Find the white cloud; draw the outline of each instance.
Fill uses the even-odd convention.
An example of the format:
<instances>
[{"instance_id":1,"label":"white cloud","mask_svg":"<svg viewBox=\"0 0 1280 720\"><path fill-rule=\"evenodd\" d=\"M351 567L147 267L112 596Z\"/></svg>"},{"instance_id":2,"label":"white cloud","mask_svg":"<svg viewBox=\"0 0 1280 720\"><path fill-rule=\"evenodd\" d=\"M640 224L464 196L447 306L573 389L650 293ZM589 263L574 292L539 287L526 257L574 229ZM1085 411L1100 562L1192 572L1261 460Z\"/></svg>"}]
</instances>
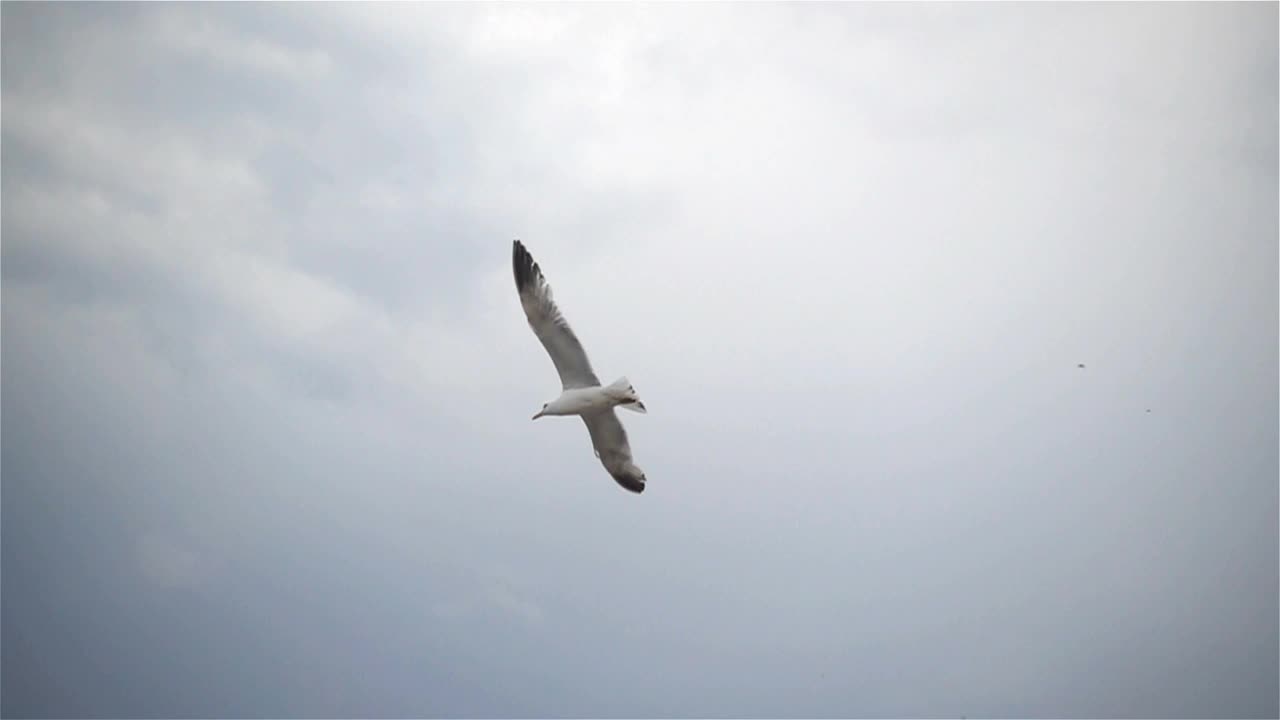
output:
<instances>
[{"instance_id":1,"label":"white cloud","mask_svg":"<svg viewBox=\"0 0 1280 720\"><path fill-rule=\"evenodd\" d=\"M188 10L180 12L160 10L147 16L147 35L159 50L169 50L218 63L230 64L246 71L279 75L291 82L325 82L334 63L326 52L313 48L292 48L244 33L243 28L233 29L223 25L211 14Z\"/></svg>"}]
</instances>

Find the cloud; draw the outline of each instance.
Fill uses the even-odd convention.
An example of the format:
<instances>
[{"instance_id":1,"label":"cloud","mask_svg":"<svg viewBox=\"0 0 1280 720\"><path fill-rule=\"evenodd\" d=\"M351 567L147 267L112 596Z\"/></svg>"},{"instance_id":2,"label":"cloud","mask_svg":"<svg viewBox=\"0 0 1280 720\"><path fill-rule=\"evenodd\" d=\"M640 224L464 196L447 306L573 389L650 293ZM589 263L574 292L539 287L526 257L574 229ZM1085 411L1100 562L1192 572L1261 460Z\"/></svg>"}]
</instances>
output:
<instances>
[{"instance_id":1,"label":"cloud","mask_svg":"<svg viewBox=\"0 0 1280 720\"><path fill-rule=\"evenodd\" d=\"M475 572L463 586L468 588L466 594L451 600L441 600L431 607L431 613L444 622L464 621L485 623L494 622L513 622L526 627L535 627L543 624L545 620L544 606L535 600L528 582L509 571L491 571Z\"/></svg>"},{"instance_id":2,"label":"cloud","mask_svg":"<svg viewBox=\"0 0 1280 720\"><path fill-rule=\"evenodd\" d=\"M1276 715L1276 444L1277 85L1275 5L951 5L329 6L4 4L2 128L4 713L18 715L549 715ZM510 240L519 237L534 251L601 377L630 376L651 413L623 419L652 488L636 503L603 475L579 421L529 424L528 413L559 391L551 364L520 316L510 277Z\"/></svg>"},{"instance_id":3,"label":"cloud","mask_svg":"<svg viewBox=\"0 0 1280 720\"><path fill-rule=\"evenodd\" d=\"M167 588L195 587L206 577L201 558L188 548L171 540L148 534L139 540L138 547L138 561L143 574L150 581Z\"/></svg>"}]
</instances>

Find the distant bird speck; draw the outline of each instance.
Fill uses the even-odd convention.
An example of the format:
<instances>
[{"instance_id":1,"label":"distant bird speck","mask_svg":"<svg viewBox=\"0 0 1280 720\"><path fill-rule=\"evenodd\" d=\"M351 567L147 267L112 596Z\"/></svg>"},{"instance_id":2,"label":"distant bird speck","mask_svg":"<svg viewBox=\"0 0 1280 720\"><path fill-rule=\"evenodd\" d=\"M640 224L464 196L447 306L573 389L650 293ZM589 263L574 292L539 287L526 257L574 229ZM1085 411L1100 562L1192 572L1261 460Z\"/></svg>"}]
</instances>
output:
<instances>
[{"instance_id":1,"label":"distant bird speck","mask_svg":"<svg viewBox=\"0 0 1280 720\"><path fill-rule=\"evenodd\" d=\"M1083 369L1085 368L1085 364L1083 363L1079 363L1077 366L1078 368Z\"/></svg>"},{"instance_id":2,"label":"distant bird speck","mask_svg":"<svg viewBox=\"0 0 1280 720\"><path fill-rule=\"evenodd\" d=\"M603 388L594 373L583 347L552 299L552 292L539 267L520 241L513 243L513 266L516 286L528 323L550 356L562 382L562 395L545 405L532 419L550 415L580 415L586 424L596 455L609 473L622 488L634 493L643 493L646 481L645 473L633 462L626 431L613 409L618 406L640 413L648 412L626 376Z\"/></svg>"}]
</instances>

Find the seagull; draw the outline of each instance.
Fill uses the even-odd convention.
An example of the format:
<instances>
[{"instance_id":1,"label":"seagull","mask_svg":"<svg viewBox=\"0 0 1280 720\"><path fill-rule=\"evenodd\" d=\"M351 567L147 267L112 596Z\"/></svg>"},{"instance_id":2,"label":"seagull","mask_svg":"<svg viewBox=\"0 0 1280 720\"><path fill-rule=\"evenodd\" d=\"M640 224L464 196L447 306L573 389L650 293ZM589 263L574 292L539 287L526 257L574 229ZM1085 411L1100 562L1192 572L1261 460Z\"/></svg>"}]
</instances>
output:
<instances>
[{"instance_id":1,"label":"seagull","mask_svg":"<svg viewBox=\"0 0 1280 720\"><path fill-rule=\"evenodd\" d=\"M620 407L640 413L648 412L630 382L625 376L607 386L602 387L579 340L553 301L551 290L538 265L520 241L515 239L513 246L513 266L516 288L529 325L550 356L562 382L562 395L542 407L533 417L580 415L585 422L596 455L608 472L621 487L636 494L644 492L646 480L644 472L634 464L626 432L613 408Z\"/></svg>"}]
</instances>

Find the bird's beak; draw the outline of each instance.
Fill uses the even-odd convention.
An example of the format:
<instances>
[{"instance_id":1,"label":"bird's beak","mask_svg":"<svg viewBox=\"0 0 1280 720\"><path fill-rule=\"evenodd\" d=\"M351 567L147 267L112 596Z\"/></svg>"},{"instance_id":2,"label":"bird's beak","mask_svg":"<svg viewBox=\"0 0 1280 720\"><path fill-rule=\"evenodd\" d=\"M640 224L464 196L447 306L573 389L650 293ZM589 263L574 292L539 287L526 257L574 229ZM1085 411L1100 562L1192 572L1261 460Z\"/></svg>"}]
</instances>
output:
<instances>
[{"instance_id":1,"label":"bird's beak","mask_svg":"<svg viewBox=\"0 0 1280 720\"><path fill-rule=\"evenodd\" d=\"M543 411L540 411L534 415L534 416L530 419L535 420L543 416Z\"/></svg>"}]
</instances>

